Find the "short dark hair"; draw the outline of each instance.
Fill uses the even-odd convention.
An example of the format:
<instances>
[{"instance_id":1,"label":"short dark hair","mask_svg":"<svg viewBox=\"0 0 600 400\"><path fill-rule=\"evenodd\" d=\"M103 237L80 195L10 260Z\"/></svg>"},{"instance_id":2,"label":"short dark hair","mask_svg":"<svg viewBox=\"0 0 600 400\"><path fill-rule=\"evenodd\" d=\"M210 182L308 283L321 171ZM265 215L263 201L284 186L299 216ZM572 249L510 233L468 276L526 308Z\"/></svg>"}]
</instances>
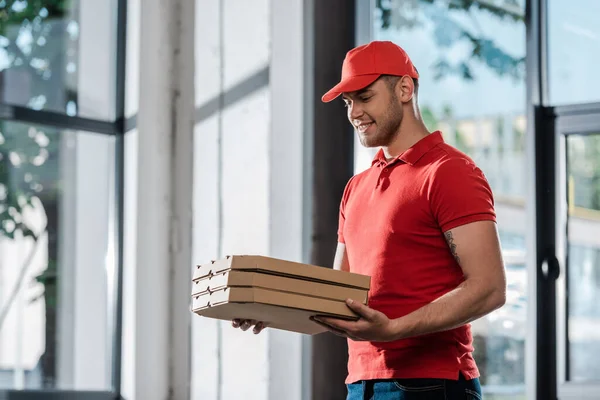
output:
<instances>
[{"instance_id":1,"label":"short dark hair","mask_svg":"<svg viewBox=\"0 0 600 400\"><path fill-rule=\"evenodd\" d=\"M397 83L401 78L400 76L390 75L382 75L381 77L385 82L388 86L389 90L390 89L394 88ZM414 94L418 94L419 83L417 78L412 78L414 83Z\"/></svg>"}]
</instances>

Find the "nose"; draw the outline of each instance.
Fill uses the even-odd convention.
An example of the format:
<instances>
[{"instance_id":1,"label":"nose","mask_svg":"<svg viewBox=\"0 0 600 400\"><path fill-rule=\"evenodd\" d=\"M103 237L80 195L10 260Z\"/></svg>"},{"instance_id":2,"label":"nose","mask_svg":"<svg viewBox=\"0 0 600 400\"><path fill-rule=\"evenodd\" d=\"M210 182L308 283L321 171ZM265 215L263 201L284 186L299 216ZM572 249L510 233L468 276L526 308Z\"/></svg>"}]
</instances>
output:
<instances>
[{"instance_id":1,"label":"nose","mask_svg":"<svg viewBox=\"0 0 600 400\"><path fill-rule=\"evenodd\" d=\"M351 122L354 120L359 119L363 115L363 111L361 107L354 102L353 102L348 105L348 115Z\"/></svg>"}]
</instances>

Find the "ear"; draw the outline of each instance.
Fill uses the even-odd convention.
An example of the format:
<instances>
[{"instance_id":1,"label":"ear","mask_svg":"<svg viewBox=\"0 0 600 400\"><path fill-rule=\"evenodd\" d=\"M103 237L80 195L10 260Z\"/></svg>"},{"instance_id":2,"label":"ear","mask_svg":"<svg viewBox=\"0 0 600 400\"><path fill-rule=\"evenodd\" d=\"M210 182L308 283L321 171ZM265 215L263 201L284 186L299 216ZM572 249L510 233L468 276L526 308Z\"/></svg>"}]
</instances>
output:
<instances>
[{"instance_id":1,"label":"ear","mask_svg":"<svg viewBox=\"0 0 600 400\"><path fill-rule=\"evenodd\" d=\"M415 87L413 79L409 76L405 74L399 81L396 86L397 94L401 102L405 103L409 102L413 99L414 95Z\"/></svg>"}]
</instances>

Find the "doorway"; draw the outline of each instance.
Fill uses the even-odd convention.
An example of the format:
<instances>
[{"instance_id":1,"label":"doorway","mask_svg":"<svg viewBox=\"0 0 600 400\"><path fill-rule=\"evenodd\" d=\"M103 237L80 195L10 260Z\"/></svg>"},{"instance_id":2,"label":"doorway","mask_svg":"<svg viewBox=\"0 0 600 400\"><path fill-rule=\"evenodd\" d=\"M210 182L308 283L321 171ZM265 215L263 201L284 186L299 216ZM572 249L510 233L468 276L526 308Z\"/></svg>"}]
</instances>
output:
<instances>
[{"instance_id":1,"label":"doorway","mask_svg":"<svg viewBox=\"0 0 600 400\"><path fill-rule=\"evenodd\" d=\"M536 140L537 256L537 335L536 370L537 398L558 399L562 400L598 398L600 391L600 103L576 106L537 109L539 128Z\"/></svg>"}]
</instances>

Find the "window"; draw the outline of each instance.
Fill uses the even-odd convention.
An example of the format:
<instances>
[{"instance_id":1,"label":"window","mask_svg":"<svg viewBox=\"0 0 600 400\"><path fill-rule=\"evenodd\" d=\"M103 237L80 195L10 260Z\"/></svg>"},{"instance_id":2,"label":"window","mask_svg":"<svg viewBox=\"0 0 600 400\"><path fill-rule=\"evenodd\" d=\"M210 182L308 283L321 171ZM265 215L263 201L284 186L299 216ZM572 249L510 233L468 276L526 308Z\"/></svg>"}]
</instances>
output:
<instances>
[{"instance_id":1,"label":"window","mask_svg":"<svg viewBox=\"0 0 600 400\"><path fill-rule=\"evenodd\" d=\"M77 112L77 70L78 62L77 55L79 32L75 3L70 1L52 2L10 1L4 0L0 5L7 18L2 18L1 32L2 46L0 53L2 102L19 105L35 109L42 109L63 112L74 116Z\"/></svg>"},{"instance_id":2,"label":"window","mask_svg":"<svg viewBox=\"0 0 600 400\"><path fill-rule=\"evenodd\" d=\"M508 273L508 298L506 306L472 324L475 349L474 355L480 369L483 389L487 399L523 399L525 392L525 365L524 361L527 299L526 294L527 282L525 237L526 233L525 138L526 123L525 52L526 37L524 15L524 0L458 2L417 0L400 2L377 0L374 8L372 39L393 41L405 49L420 72L419 103L425 123L431 131L441 130L445 140L474 159L484 172L494 191L500 231ZM371 152L360 148L357 152L357 171L370 166Z\"/></svg>"},{"instance_id":3,"label":"window","mask_svg":"<svg viewBox=\"0 0 600 400\"><path fill-rule=\"evenodd\" d=\"M548 19L547 23L548 41L549 101L554 105L559 105L595 102L600 101L600 82L597 76L597 66L600 62L600 28L597 23L597 17L600 13L600 3L594 0L583 0L576 2L571 2L567 0L553 0L548 2Z\"/></svg>"},{"instance_id":4,"label":"window","mask_svg":"<svg viewBox=\"0 0 600 400\"><path fill-rule=\"evenodd\" d=\"M109 335L108 288L114 263L110 255L109 213L113 194L115 137L63 130L43 126L4 121L0 123L0 191L1 210L0 263L0 385L5 388L30 389L47 388L101 390L110 389L111 344Z\"/></svg>"},{"instance_id":5,"label":"window","mask_svg":"<svg viewBox=\"0 0 600 400\"><path fill-rule=\"evenodd\" d=\"M37 390L37 397L56 396L67 391L93 391L106 398L114 398L114 392L119 390L120 359L115 335L119 334L118 303L121 238L119 232L122 185L123 120L123 90L117 90L124 80L124 47L117 44L124 39L124 0L93 2L77 0L0 0L0 115L5 119L0 119L0 392Z\"/></svg>"},{"instance_id":6,"label":"window","mask_svg":"<svg viewBox=\"0 0 600 400\"><path fill-rule=\"evenodd\" d=\"M1 0L0 9L5 16L0 21L0 100L8 104L22 106L35 110L43 110L102 119L114 119L116 85L108 85L116 77L116 59L115 42L107 39L115 36L116 29L111 21L117 0L110 0L101 5L79 0L28 1L23 0ZM96 85L105 81L107 85Z\"/></svg>"},{"instance_id":7,"label":"window","mask_svg":"<svg viewBox=\"0 0 600 400\"><path fill-rule=\"evenodd\" d=\"M566 148L567 154L568 231L568 256L566 268L568 294L566 308L567 328L565 374L568 381L581 383L600 382L600 362L598 358L600 351L600 312L598 308L600 300L600 134L584 135L568 135Z\"/></svg>"}]
</instances>

